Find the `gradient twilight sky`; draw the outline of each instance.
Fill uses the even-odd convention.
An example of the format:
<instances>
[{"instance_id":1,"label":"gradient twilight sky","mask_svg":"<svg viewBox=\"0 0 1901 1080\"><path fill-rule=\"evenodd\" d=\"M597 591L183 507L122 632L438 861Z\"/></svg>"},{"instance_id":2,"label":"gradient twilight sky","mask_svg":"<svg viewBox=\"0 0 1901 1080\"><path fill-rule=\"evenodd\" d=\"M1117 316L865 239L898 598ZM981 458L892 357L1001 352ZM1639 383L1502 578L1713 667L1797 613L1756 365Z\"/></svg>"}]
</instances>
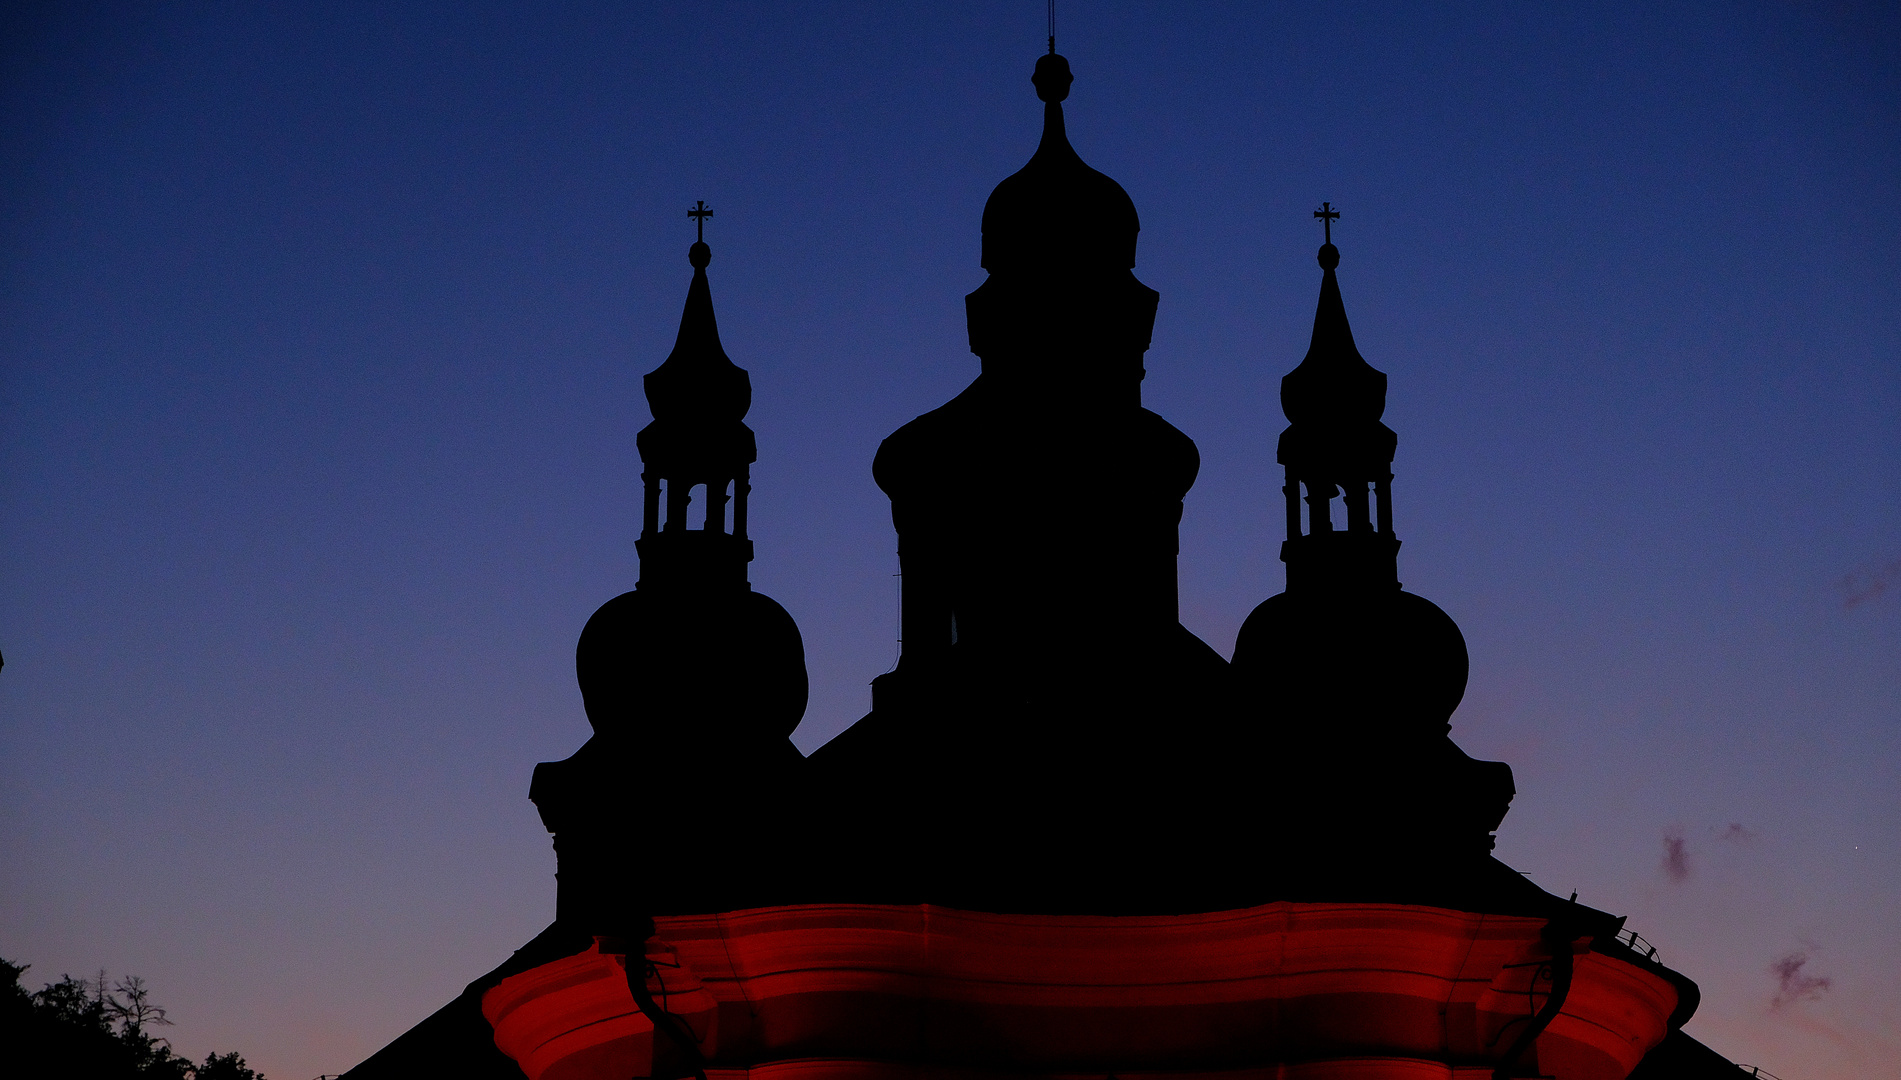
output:
<instances>
[{"instance_id":1,"label":"gradient twilight sky","mask_svg":"<svg viewBox=\"0 0 1901 1080\"><path fill-rule=\"evenodd\" d=\"M0 952L42 980L104 968L146 976L183 1052L236 1049L277 1080L344 1070L443 1003L552 918L553 853L526 794L530 770L587 738L571 653L587 615L635 581L641 379L669 350L687 287L691 201L711 203L712 284L726 348L755 384L754 581L801 623L814 689L797 742L809 751L857 719L896 652L895 538L869 466L880 439L971 380L961 297L980 283L978 215L993 185L1030 157L1041 118L1028 78L1045 33L1041 2L934 5L322 4L19 5L5 14L0 137ZM1063 4L1058 43L1076 70L1068 127L1080 154L1131 192L1144 221L1137 275L1162 294L1144 401L1198 441L1204 464L1182 523L1182 621L1225 655L1251 606L1281 589L1277 382L1304 354L1318 284L1316 204L1340 206L1341 284L1362 352L1389 374L1402 580L1453 615L1470 641L1473 680L1453 733L1472 755L1510 761L1520 786L1498 853L1545 888L1620 914L1705 990L1692 1035L1792 1080L1901 1076L1901 20L1893 5L1815 2L1390 5ZM1773 964L1806 956L1780 1000Z\"/></svg>"}]
</instances>

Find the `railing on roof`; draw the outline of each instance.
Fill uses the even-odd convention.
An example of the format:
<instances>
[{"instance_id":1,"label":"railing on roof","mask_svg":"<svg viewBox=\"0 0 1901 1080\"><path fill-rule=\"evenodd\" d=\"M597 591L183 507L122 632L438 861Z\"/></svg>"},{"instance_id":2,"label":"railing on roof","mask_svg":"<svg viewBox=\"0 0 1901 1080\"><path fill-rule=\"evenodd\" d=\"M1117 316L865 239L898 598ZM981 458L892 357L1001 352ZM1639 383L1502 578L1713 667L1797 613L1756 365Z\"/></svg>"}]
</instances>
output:
<instances>
[{"instance_id":1,"label":"railing on roof","mask_svg":"<svg viewBox=\"0 0 1901 1080\"><path fill-rule=\"evenodd\" d=\"M1781 1078L1777 1077L1758 1066L1738 1064L1737 1068L1748 1072L1750 1076L1762 1080L1781 1080Z\"/></svg>"},{"instance_id":2,"label":"railing on roof","mask_svg":"<svg viewBox=\"0 0 1901 1080\"><path fill-rule=\"evenodd\" d=\"M1615 938L1619 943L1623 944L1646 959L1659 963L1657 948L1632 930L1627 928L1619 931ZM1769 1080L1779 1080L1764 1072L1763 1076Z\"/></svg>"}]
</instances>

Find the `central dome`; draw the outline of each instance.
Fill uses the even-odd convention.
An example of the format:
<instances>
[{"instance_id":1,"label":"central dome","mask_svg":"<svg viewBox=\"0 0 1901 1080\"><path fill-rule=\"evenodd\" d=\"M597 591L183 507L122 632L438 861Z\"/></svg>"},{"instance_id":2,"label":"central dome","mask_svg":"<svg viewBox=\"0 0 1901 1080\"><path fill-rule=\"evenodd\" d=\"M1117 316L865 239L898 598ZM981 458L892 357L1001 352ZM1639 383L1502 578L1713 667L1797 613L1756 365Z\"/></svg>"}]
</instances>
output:
<instances>
[{"instance_id":1,"label":"central dome","mask_svg":"<svg viewBox=\"0 0 1901 1080\"><path fill-rule=\"evenodd\" d=\"M1030 269L1058 268L1104 271L1133 269L1139 221L1135 207L1127 192L1114 180L1084 163L1067 140L1061 102L1066 98L1072 77L1066 58L1052 53L1039 59L1033 79L1045 107L1045 128L1037 151L1023 169L1001 181L987 201L982 220L983 267L993 273Z\"/></svg>"}]
</instances>

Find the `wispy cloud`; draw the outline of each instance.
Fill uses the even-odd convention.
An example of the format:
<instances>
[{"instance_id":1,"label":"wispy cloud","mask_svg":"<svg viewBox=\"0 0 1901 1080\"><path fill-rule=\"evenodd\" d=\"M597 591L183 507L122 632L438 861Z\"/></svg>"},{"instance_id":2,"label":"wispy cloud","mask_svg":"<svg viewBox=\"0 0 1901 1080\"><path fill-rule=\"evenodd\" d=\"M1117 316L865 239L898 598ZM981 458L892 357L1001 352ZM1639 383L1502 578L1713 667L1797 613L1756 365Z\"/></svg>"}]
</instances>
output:
<instances>
[{"instance_id":1,"label":"wispy cloud","mask_svg":"<svg viewBox=\"0 0 1901 1080\"><path fill-rule=\"evenodd\" d=\"M1682 883L1691 876L1691 863L1684 830L1681 826L1671 826L1665 830L1662 838L1664 850L1661 865L1666 876L1674 883Z\"/></svg>"},{"instance_id":2,"label":"wispy cloud","mask_svg":"<svg viewBox=\"0 0 1901 1080\"><path fill-rule=\"evenodd\" d=\"M1752 843L1760 838L1760 833L1735 822L1731 822L1724 829L1711 829L1715 834L1717 840L1736 843Z\"/></svg>"},{"instance_id":3,"label":"wispy cloud","mask_svg":"<svg viewBox=\"0 0 1901 1080\"><path fill-rule=\"evenodd\" d=\"M1832 987L1831 978L1808 973L1805 969L1811 960L1811 947L1787 954L1770 964L1769 972L1777 979L1777 989L1771 1001L1771 1008L1780 1009L1798 1002L1820 998Z\"/></svg>"},{"instance_id":4,"label":"wispy cloud","mask_svg":"<svg viewBox=\"0 0 1901 1080\"><path fill-rule=\"evenodd\" d=\"M1844 609L1851 609L1882 596L1894 585L1901 580L1901 559L1895 559L1882 564L1870 564L1856 569L1843 577L1837 585L1844 595Z\"/></svg>"}]
</instances>

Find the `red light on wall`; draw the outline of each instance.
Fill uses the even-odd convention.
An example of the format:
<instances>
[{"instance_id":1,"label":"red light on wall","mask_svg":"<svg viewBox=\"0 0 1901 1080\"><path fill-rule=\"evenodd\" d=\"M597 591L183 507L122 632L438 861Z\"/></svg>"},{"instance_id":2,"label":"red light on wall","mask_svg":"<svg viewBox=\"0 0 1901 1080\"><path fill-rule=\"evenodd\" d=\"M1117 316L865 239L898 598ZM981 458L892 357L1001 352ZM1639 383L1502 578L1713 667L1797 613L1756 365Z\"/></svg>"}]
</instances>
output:
<instances>
[{"instance_id":1,"label":"red light on wall","mask_svg":"<svg viewBox=\"0 0 1901 1080\"><path fill-rule=\"evenodd\" d=\"M999 916L924 906L806 905L657 920L649 989L699 1037L713 1080L907 1080L987 1077L1161 1078L1194 1072L1201 1080L1484 1080L1550 993L1534 983L1548 958L1540 920L1398 905L1284 903L1227 912L1165 917ZM622 959L597 948L505 979L482 999L498 1043L532 1080L624 1080L653 1070L654 1031L627 991ZM1673 984L1649 969L1589 953L1579 956L1564 1008L1519 1065L1521 1071L1566 1080L1620 1080L1664 1035L1677 999Z\"/></svg>"}]
</instances>

